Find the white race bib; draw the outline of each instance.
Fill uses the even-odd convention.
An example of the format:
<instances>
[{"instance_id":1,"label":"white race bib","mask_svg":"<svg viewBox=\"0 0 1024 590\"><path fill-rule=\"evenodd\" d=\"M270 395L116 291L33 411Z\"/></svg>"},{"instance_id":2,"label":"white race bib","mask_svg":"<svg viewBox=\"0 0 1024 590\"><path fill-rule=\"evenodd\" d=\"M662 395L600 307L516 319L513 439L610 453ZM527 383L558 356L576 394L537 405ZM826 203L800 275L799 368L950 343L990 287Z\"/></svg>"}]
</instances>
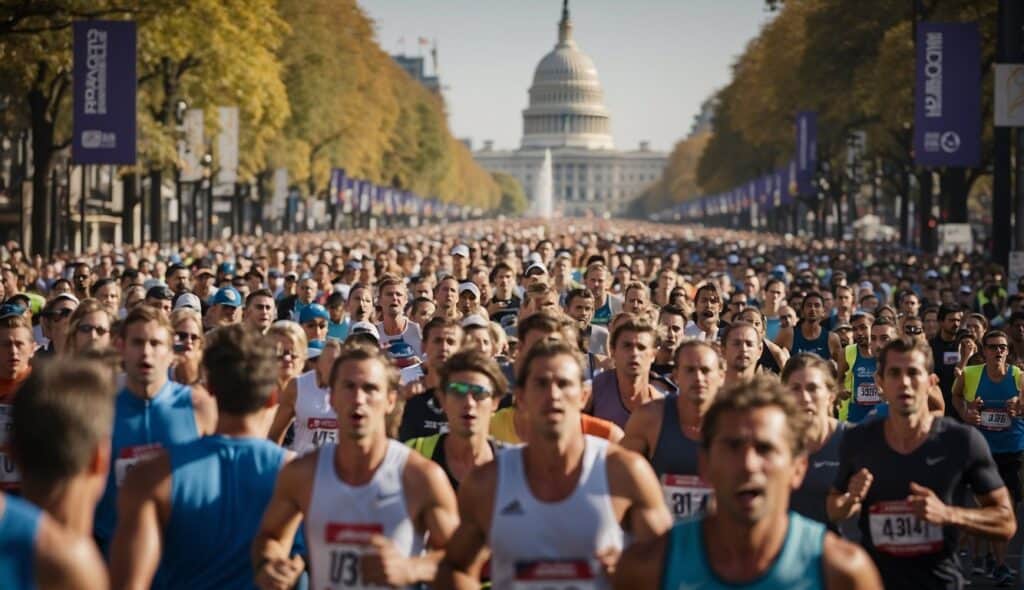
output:
<instances>
[{"instance_id":1,"label":"white race bib","mask_svg":"<svg viewBox=\"0 0 1024 590\"><path fill-rule=\"evenodd\" d=\"M960 355L959 351L952 351L948 352L943 352L943 364L947 366L951 365L955 365L960 362Z\"/></svg>"},{"instance_id":2,"label":"white race bib","mask_svg":"<svg viewBox=\"0 0 1024 590\"><path fill-rule=\"evenodd\" d=\"M312 436L312 444L318 448L326 444L337 442L337 432L338 424L336 419L332 418L318 418L310 417L307 421L307 427Z\"/></svg>"},{"instance_id":3,"label":"white race bib","mask_svg":"<svg viewBox=\"0 0 1024 590\"><path fill-rule=\"evenodd\" d=\"M901 557L924 555L939 552L943 547L944 541L942 527L917 518L908 501L887 501L877 503L869 509L869 523L872 542L878 551Z\"/></svg>"},{"instance_id":4,"label":"white race bib","mask_svg":"<svg viewBox=\"0 0 1024 590\"><path fill-rule=\"evenodd\" d=\"M360 524L331 522L326 524L325 533L325 543L330 553L330 560L327 578L331 584L330 588L361 588L367 585L362 581L361 570L361 558L367 551L371 539L374 535L383 534L383 527L379 524Z\"/></svg>"},{"instance_id":5,"label":"white race bib","mask_svg":"<svg viewBox=\"0 0 1024 590\"><path fill-rule=\"evenodd\" d=\"M680 520L696 515L705 513L708 503L713 496L713 490L699 476L691 475L662 474L661 483L666 503L676 520Z\"/></svg>"},{"instance_id":6,"label":"white race bib","mask_svg":"<svg viewBox=\"0 0 1024 590\"><path fill-rule=\"evenodd\" d=\"M855 402L860 405L875 405L881 402L879 391L875 383L860 383L857 387Z\"/></svg>"},{"instance_id":7,"label":"white race bib","mask_svg":"<svg viewBox=\"0 0 1024 590\"><path fill-rule=\"evenodd\" d=\"M1010 427L1012 420L1011 416L1004 410L996 410L982 409L980 413L981 422L980 427L987 430L999 431L1008 429Z\"/></svg>"},{"instance_id":8,"label":"white race bib","mask_svg":"<svg viewBox=\"0 0 1024 590\"><path fill-rule=\"evenodd\" d=\"M517 563L513 590L591 590L595 588L595 575L589 561L583 560L563 560L559 561L544 561L522 562Z\"/></svg>"},{"instance_id":9,"label":"white race bib","mask_svg":"<svg viewBox=\"0 0 1024 590\"><path fill-rule=\"evenodd\" d=\"M160 453L162 447L157 443L137 446L123 448L115 462L115 476L116 486L120 488L129 472L139 463Z\"/></svg>"}]
</instances>

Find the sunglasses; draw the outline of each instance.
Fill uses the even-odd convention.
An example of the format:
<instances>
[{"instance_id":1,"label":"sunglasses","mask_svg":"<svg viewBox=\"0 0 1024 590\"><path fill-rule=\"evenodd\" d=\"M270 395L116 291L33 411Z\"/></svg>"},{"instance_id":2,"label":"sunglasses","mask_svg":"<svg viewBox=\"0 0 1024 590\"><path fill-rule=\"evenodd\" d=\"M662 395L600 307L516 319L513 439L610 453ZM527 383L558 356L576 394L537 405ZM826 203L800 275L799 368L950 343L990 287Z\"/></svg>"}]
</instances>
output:
<instances>
[{"instance_id":1,"label":"sunglasses","mask_svg":"<svg viewBox=\"0 0 1024 590\"><path fill-rule=\"evenodd\" d=\"M906 326L904 329L904 333L908 335L918 335L923 332L923 328L918 326Z\"/></svg>"},{"instance_id":2,"label":"sunglasses","mask_svg":"<svg viewBox=\"0 0 1024 590\"><path fill-rule=\"evenodd\" d=\"M58 310L54 310L41 314L43 318L51 319L55 319L59 318L62 319L66 318L72 314L74 310L69 308L66 308Z\"/></svg>"},{"instance_id":3,"label":"sunglasses","mask_svg":"<svg viewBox=\"0 0 1024 590\"><path fill-rule=\"evenodd\" d=\"M489 398L493 395L493 391L485 386L474 384L459 382L449 382L446 387L447 392L463 398L471 396L478 401L482 401Z\"/></svg>"},{"instance_id":4,"label":"sunglasses","mask_svg":"<svg viewBox=\"0 0 1024 590\"><path fill-rule=\"evenodd\" d=\"M193 342L197 342L201 340L201 336L200 335L187 332L175 332L175 337L177 341L182 342L188 341Z\"/></svg>"},{"instance_id":5,"label":"sunglasses","mask_svg":"<svg viewBox=\"0 0 1024 590\"><path fill-rule=\"evenodd\" d=\"M87 324L80 324L77 329L78 332L82 334L90 334L95 332L98 336L102 337L106 335L110 332L109 328L105 328L105 327Z\"/></svg>"},{"instance_id":6,"label":"sunglasses","mask_svg":"<svg viewBox=\"0 0 1024 590\"><path fill-rule=\"evenodd\" d=\"M1003 352L1008 351L1009 347L1005 344L1000 344L996 345L988 345L985 347L989 350Z\"/></svg>"}]
</instances>

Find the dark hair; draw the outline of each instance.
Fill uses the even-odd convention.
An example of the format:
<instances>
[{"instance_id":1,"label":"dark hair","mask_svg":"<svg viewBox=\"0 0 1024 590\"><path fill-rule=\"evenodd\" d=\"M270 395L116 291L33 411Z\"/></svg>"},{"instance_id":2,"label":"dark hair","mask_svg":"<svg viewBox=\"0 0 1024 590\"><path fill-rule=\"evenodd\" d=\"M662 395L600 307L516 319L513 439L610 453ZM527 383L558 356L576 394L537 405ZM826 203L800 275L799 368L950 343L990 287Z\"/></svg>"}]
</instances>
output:
<instances>
[{"instance_id":1,"label":"dark hair","mask_svg":"<svg viewBox=\"0 0 1024 590\"><path fill-rule=\"evenodd\" d=\"M529 350L525 351L525 357L516 375L516 382L519 387L525 387L528 378L531 365L539 358L549 358L563 355L571 357L578 368L581 381L583 376L583 365L582 356L579 349L574 342L568 342L562 339L554 338L545 338L532 346Z\"/></svg>"},{"instance_id":2,"label":"dark hair","mask_svg":"<svg viewBox=\"0 0 1024 590\"><path fill-rule=\"evenodd\" d=\"M245 303L245 307L247 307L258 297L268 297L272 300L274 300L274 295L269 289L265 288L260 288L250 293L246 298Z\"/></svg>"},{"instance_id":3,"label":"dark hair","mask_svg":"<svg viewBox=\"0 0 1024 590\"><path fill-rule=\"evenodd\" d=\"M830 392L836 391L837 385L837 380L833 363L825 360L816 354L808 352L801 352L791 357L784 366L781 373L781 379L782 383L787 384L794 373L800 370L809 369L818 369L825 376L826 386Z\"/></svg>"},{"instance_id":4,"label":"dark hair","mask_svg":"<svg viewBox=\"0 0 1024 590\"><path fill-rule=\"evenodd\" d=\"M659 318L664 315L676 316L686 319L685 311L680 307L675 305L667 304L669 305L662 306L659 311Z\"/></svg>"},{"instance_id":5,"label":"dark hair","mask_svg":"<svg viewBox=\"0 0 1024 590\"><path fill-rule=\"evenodd\" d=\"M527 335L533 331L540 331L548 334L561 333L568 339L573 342L578 342L578 336L577 331L572 321L563 315L556 315L546 311L542 311L519 321L517 325L517 336L520 342L525 341Z\"/></svg>"},{"instance_id":6,"label":"dark hair","mask_svg":"<svg viewBox=\"0 0 1024 590\"><path fill-rule=\"evenodd\" d=\"M946 317L952 314L957 313L961 313L964 311L962 306L958 305L951 305L945 304L940 306L938 312L938 321L940 322L944 321Z\"/></svg>"},{"instance_id":7,"label":"dark hair","mask_svg":"<svg viewBox=\"0 0 1024 590\"><path fill-rule=\"evenodd\" d=\"M497 262L491 270L489 274L489 281L493 284L496 282L497 276L500 272L507 271L511 272L515 275L515 272L510 265L504 262Z\"/></svg>"},{"instance_id":8,"label":"dark hair","mask_svg":"<svg viewBox=\"0 0 1024 590\"><path fill-rule=\"evenodd\" d=\"M437 316L438 317L431 318L424 326L422 330L422 340L424 344L429 340L430 334L433 331L439 329L453 329L451 328L461 329L460 323L456 320L449 317Z\"/></svg>"},{"instance_id":9,"label":"dark hair","mask_svg":"<svg viewBox=\"0 0 1024 590\"><path fill-rule=\"evenodd\" d=\"M249 415L265 407L276 386L278 367L275 348L268 338L249 327L242 324L234 324L211 331L207 336L202 361L207 377L208 388L215 398L219 412L236 415Z\"/></svg>"},{"instance_id":10,"label":"dark hair","mask_svg":"<svg viewBox=\"0 0 1024 590\"><path fill-rule=\"evenodd\" d=\"M620 337L626 332L641 333L646 333L650 334L653 340L657 341L657 331L654 325L649 322L646 318L626 312L619 315L624 315L624 320L618 322L611 334L610 339L610 346L614 349Z\"/></svg>"},{"instance_id":11,"label":"dark hair","mask_svg":"<svg viewBox=\"0 0 1024 590\"><path fill-rule=\"evenodd\" d=\"M98 291L104 287L111 284L118 284L117 280L113 278L107 277L98 280L90 286L89 293L91 297L95 297Z\"/></svg>"},{"instance_id":12,"label":"dark hair","mask_svg":"<svg viewBox=\"0 0 1024 590\"><path fill-rule=\"evenodd\" d=\"M12 411L13 415L12 444L15 458L25 480L34 482L46 487L52 487L88 468L94 452L110 438L113 426L115 390L111 370L100 362L66 358L58 362L45 363L35 368L14 397Z\"/></svg>"},{"instance_id":13,"label":"dark hair","mask_svg":"<svg viewBox=\"0 0 1024 590\"><path fill-rule=\"evenodd\" d=\"M786 438L793 456L798 456L806 453L805 442L806 432L810 425L810 420L806 413L798 406L794 398L774 376L758 375L751 379L740 382L719 392L704 418L701 435L704 451L709 450L718 431L722 415L731 412L747 412L762 408L775 407L782 411L786 418L787 432Z\"/></svg>"},{"instance_id":14,"label":"dark hair","mask_svg":"<svg viewBox=\"0 0 1024 590\"><path fill-rule=\"evenodd\" d=\"M439 371L441 390L445 394L452 375L459 372L475 372L487 377L491 384L493 391L493 396L496 401L501 398L508 392L508 382L496 361L476 350L463 350L456 353L446 360Z\"/></svg>"},{"instance_id":15,"label":"dark hair","mask_svg":"<svg viewBox=\"0 0 1024 590\"><path fill-rule=\"evenodd\" d=\"M891 353L904 354L914 352L919 352L924 359L926 371L930 373L933 369L933 356L929 345L917 339L908 338L900 336L887 343L877 355L877 368L876 375L880 376L884 375L888 355Z\"/></svg>"},{"instance_id":16,"label":"dark hair","mask_svg":"<svg viewBox=\"0 0 1024 590\"><path fill-rule=\"evenodd\" d=\"M1009 338L1007 334L1003 331L999 329L991 329L984 333L981 340L983 346L987 346L989 340L993 338L1002 338L1009 342Z\"/></svg>"},{"instance_id":17,"label":"dark hair","mask_svg":"<svg viewBox=\"0 0 1024 590\"><path fill-rule=\"evenodd\" d=\"M572 305L574 299L580 298L585 299L594 299L593 295L587 288L573 288L568 291L565 297L565 307L568 308Z\"/></svg>"}]
</instances>

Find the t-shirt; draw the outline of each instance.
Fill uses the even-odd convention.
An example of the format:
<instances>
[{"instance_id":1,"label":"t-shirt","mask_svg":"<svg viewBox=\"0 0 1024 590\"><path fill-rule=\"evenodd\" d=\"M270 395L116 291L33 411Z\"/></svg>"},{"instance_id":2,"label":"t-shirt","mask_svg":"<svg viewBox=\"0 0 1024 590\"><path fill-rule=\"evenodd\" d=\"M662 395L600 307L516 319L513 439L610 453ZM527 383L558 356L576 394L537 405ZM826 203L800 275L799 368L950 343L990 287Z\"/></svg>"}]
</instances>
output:
<instances>
[{"instance_id":1,"label":"t-shirt","mask_svg":"<svg viewBox=\"0 0 1024 590\"><path fill-rule=\"evenodd\" d=\"M413 438L425 437L448 431L447 417L435 395L435 389L431 388L411 398L406 402L403 413L398 435L399 440L403 442Z\"/></svg>"},{"instance_id":2,"label":"t-shirt","mask_svg":"<svg viewBox=\"0 0 1024 590\"><path fill-rule=\"evenodd\" d=\"M960 417L954 408L952 397L952 387L955 380L954 370L960 359L958 344L955 340L950 342L944 341L939 334L929 342L932 350L934 372L939 376L939 383L945 403L945 415L960 421Z\"/></svg>"},{"instance_id":3,"label":"t-shirt","mask_svg":"<svg viewBox=\"0 0 1024 590\"><path fill-rule=\"evenodd\" d=\"M974 494L984 495L1004 486L984 438L975 429L947 418L934 419L928 438L910 454L899 454L886 443L883 426L890 418L869 420L848 431L841 442L839 454L840 465L833 488L845 494L850 479L862 468L867 468L875 477L863 502L858 521L863 545L876 563L887 588L943 589L960 589L964 583L955 556L958 535L955 526L938 527L916 518L907 501L910 482L932 489L940 500L949 505L954 503L954 494L965 484L969 484Z\"/></svg>"},{"instance_id":4,"label":"t-shirt","mask_svg":"<svg viewBox=\"0 0 1024 590\"><path fill-rule=\"evenodd\" d=\"M515 431L514 423L515 407L508 407L499 410L492 415L489 432L491 436L495 439L508 444L519 444L523 442ZM583 433L605 439L610 439L614 424L606 420L599 419L589 415L581 414L581 426Z\"/></svg>"}]
</instances>

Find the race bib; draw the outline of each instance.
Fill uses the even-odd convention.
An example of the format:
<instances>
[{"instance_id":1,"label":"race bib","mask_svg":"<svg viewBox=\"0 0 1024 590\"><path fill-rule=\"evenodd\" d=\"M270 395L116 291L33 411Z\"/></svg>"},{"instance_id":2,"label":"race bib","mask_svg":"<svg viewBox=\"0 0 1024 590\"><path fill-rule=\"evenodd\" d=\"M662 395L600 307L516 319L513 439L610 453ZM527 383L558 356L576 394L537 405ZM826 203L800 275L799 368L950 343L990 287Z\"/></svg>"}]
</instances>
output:
<instances>
[{"instance_id":1,"label":"race bib","mask_svg":"<svg viewBox=\"0 0 1024 590\"><path fill-rule=\"evenodd\" d=\"M379 524L360 524L338 523L330 522L325 526L325 542L330 554L328 578L332 588L360 588L367 585L362 581L360 564L362 556L366 553L371 539L374 535L383 534L383 527Z\"/></svg>"},{"instance_id":2,"label":"race bib","mask_svg":"<svg viewBox=\"0 0 1024 590\"><path fill-rule=\"evenodd\" d=\"M12 405L8 404L0 404L0 449L5 448L10 442L13 429L13 424Z\"/></svg>"},{"instance_id":3,"label":"race bib","mask_svg":"<svg viewBox=\"0 0 1024 590\"><path fill-rule=\"evenodd\" d=\"M981 422L980 427L987 430L999 431L1008 429L1011 425L1012 417L1004 410L996 410L982 409L980 413Z\"/></svg>"},{"instance_id":4,"label":"race bib","mask_svg":"<svg viewBox=\"0 0 1024 590\"><path fill-rule=\"evenodd\" d=\"M942 550L944 541L942 527L917 518L908 501L887 501L877 503L869 509L869 523L872 542L878 551L901 557L930 554Z\"/></svg>"},{"instance_id":5,"label":"race bib","mask_svg":"<svg viewBox=\"0 0 1024 590\"><path fill-rule=\"evenodd\" d=\"M143 461L159 454L161 450L161 446L157 443L137 446L123 448L115 462L115 479L117 487L121 487L128 473L138 464Z\"/></svg>"},{"instance_id":6,"label":"race bib","mask_svg":"<svg viewBox=\"0 0 1024 590\"><path fill-rule=\"evenodd\" d=\"M684 519L696 515L702 514L706 512L708 502L713 495L713 491L700 477L693 475L684 475L662 474L661 483L666 503L676 520Z\"/></svg>"},{"instance_id":7,"label":"race bib","mask_svg":"<svg viewBox=\"0 0 1024 590\"><path fill-rule=\"evenodd\" d=\"M943 352L943 364L947 366L951 365L955 365L960 362L960 355L959 351L953 351L949 352Z\"/></svg>"},{"instance_id":8,"label":"race bib","mask_svg":"<svg viewBox=\"0 0 1024 590\"><path fill-rule=\"evenodd\" d=\"M881 402L879 391L875 383L860 383L857 387L855 402L860 405L875 405Z\"/></svg>"},{"instance_id":9,"label":"race bib","mask_svg":"<svg viewBox=\"0 0 1024 590\"><path fill-rule=\"evenodd\" d=\"M21 483L21 477L11 456L3 451L10 444L13 427L12 408L11 404L0 404L0 489L8 490L18 488Z\"/></svg>"},{"instance_id":10,"label":"race bib","mask_svg":"<svg viewBox=\"0 0 1024 590\"><path fill-rule=\"evenodd\" d=\"M337 443L337 432L338 424L336 419L332 418L314 418L312 417L307 419L307 427L312 435L312 444L318 448L328 443Z\"/></svg>"},{"instance_id":11,"label":"race bib","mask_svg":"<svg viewBox=\"0 0 1024 590\"><path fill-rule=\"evenodd\" d=\"M517 562L513 590L590 590L596 587L595 575L589 562L585 560L562 560L558 561L545 561Z\"/></svg>"}]
</instances>

